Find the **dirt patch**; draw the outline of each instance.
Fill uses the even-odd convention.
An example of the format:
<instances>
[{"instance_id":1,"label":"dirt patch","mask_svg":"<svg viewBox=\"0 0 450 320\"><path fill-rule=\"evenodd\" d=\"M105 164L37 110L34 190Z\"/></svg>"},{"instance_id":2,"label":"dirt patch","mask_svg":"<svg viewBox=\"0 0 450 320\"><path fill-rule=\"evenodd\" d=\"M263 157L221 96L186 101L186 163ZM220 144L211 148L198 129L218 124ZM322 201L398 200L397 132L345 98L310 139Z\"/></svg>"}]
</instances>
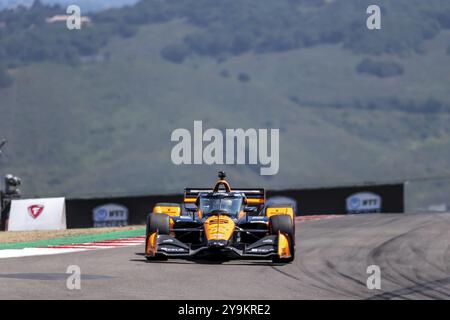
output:
<instances>
[{"instance_id":1,"label":"dirt patch","mask_svg":"<svg viewBox=\"0 0 450 320\"><path fill-rule=\"evenodd\" d=\"M138 225L140 226L115 227L109 228L101 228L79 229L75 229L56 231L20 231L0 232L0 243L9 243L28 242L33 241L67 237L68 237L97 234L113 232L118 231L130 231L144 228L145 226Z\"/></svg>"}]
</instances>

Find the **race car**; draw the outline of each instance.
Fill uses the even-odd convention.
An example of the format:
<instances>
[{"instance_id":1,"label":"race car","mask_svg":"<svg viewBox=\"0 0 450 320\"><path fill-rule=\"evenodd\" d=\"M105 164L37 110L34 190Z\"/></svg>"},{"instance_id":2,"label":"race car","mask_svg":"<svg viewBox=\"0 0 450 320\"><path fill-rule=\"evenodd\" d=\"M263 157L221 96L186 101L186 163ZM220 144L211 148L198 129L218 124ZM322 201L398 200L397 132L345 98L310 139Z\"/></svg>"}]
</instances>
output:
<instances>
[{"instance_id":1,"label":"race car","mask_svg":"<svg viewBox=\"0 0 450 320\"><path fill-rule=\"evenodd\" d=\"M269 259L277 263L288 263L294 260L295 250L295 234L294 213L292 205L265 206L265 189L232 189L226 180L225 172L219 172L219 179L213 189L197 188L186 188L184 194L184 203L157 203L147 218L145 255L148 261L178 258L199 257L203 255L221 255L232 258Z\"/></svg>"}]
</instances>

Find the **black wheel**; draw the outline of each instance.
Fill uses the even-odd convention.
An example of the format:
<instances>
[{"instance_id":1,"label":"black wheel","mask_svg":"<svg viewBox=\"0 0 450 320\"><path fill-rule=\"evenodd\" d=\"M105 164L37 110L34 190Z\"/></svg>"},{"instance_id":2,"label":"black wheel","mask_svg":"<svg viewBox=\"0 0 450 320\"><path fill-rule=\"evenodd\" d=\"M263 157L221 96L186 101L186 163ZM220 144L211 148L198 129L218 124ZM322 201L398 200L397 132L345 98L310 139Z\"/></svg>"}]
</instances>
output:
<instances>
[{"instance_id":1,"label":"black wheel","mask_svg":"<svg viewBox=\"0 0 450 320\"><path fill-rule=\"evenodd\" d=\"M158 231L158 234L163 235L170 235L170 217L165 214L152 214L152 213L147 216L146 237L146 247L145 252L147 252L148 237L155 232ZM161 260L166 260L166 256L158 255L154 257L146 257L148 261Z\"/></svg>"},{"instance_id":2,"label":"black wheel","mask_svg":"<svg viewBox=\"0 0 450 320\"><path fill-rule=\"evenodd\" d=\"M276 235L280 232L288 236L290 244L291 258L281 258L277 256L273 257L273 262L280 263L288 263L294 260L295 254L295 230L293 221L289 215L276 215L269 218L269 226L270 234Z\"/></svg>"},{"instance_id":3,"label":"black wheel","mask_svg":"<svg viewBox=\"0 0 450 320\"><path fill-rule=\"evenodd\" d=\"M164 235L169 235L170 233L170 218L168 215L164 214L154 214L150 213L147 217L147 223L146 234L147 236L157 231L158 231L159 234Z\"/></svg>"}]
</instances>

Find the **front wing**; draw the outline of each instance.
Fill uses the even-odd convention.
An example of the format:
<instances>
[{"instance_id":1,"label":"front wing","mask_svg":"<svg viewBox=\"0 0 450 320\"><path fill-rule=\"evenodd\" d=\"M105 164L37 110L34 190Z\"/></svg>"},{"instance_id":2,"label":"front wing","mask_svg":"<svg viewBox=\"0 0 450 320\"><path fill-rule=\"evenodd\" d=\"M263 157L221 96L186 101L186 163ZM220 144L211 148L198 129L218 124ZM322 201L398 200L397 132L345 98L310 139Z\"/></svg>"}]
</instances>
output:
<instances>
[{"instance_id":1,"label":"front wing","mask_svg":"<svg viewBox=\"0 0 450 320\"><path fill-rule=\"evenodd\" d=\"M147 237L146 242L146 257L155 257L160 256L164 257L183 258L215 252L229 253L240 258L270 258L274 256L285 257L290 257L289 238L285 234L271 235L267 236L251 244L246 245L242 248L238 248L230 244L226 241L221 240L211 241L207 244L193 247L189 244L184 243L172 236L168 235L160 235L155 232Z\"/></svg>"}]
</instances>

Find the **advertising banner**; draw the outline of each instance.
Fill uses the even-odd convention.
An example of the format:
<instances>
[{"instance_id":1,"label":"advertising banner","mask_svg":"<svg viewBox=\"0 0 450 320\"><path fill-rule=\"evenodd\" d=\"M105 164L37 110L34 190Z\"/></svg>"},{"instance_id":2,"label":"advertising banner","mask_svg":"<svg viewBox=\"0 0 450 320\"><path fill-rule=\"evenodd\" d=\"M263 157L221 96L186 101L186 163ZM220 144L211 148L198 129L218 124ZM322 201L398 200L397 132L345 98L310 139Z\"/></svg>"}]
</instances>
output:
<instances>
[{"instance_id":1,"label":"advertising banner","mask_svg":"<svg viewBox=\"0 0 450 320\"><path fill-rule=\"evenodd\" d=\"M119 227L128 225L128 210L125 206L117 204L106 204L104 205L98 206L93 209L93 224L95 228L104 227Z\"/></svg>"},{"instance_id":2,"label":"advertising banner","mask_svg":"<svg viewBox=\"0 0 450 320\"><path fill-rule=\"evenodd\" d=\"M36 199L14 200L12 201L10 214L8 231L21 231L44 230L66 230L66 219L65 198L46 198L44 199Z\"/></svg>"},{"instance_id":3,"label":"advertising banner","mask_svg":"<svg viewBox=\"0 0 450 320\"><path fill-rule=\"evenodd\" d=\"M348 214L371 213L377 213L381 212L382 206L382 198L378 195L374 193L370 192L360 192L349 196L346 200L346 209Z\"/></svg>"}]
</instances>

